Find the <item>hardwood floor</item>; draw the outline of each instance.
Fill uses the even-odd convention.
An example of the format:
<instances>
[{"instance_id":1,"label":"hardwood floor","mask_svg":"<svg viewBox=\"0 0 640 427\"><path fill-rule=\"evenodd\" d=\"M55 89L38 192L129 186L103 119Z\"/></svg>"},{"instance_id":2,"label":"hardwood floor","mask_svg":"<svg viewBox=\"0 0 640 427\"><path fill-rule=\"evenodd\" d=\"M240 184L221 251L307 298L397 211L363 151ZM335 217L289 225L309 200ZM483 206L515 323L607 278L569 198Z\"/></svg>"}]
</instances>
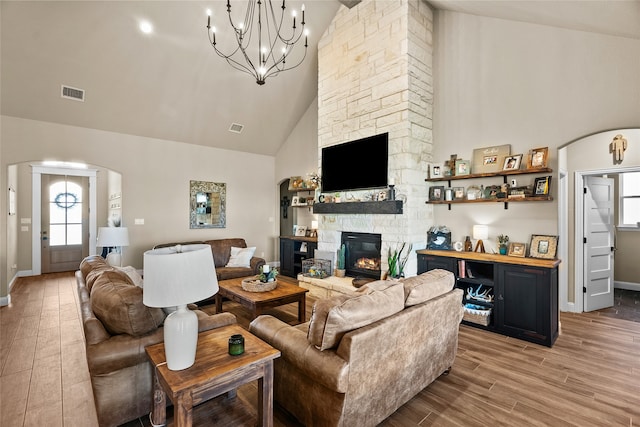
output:
<instances>
[{"instance_id":1,"label":"hardwood floor","mask_svg":"<svg viewBox=\"0 0 640 427\"><path fill-rule=\"evenodd\" d=\"M437 380L389 417L381 426L555 426L564 425L587 426L640 426L640 323L617 318L611 309L583 314L561 313L562 332L552 349L461 325L458 356L450 374ZM0 308L0 426L97 426L75 293L75 280L71 272L19 279L12 291L12 305ZM248 413L229 400L220 398L198 408L195 418L199 425L243 426L254 424L256 388L253 384L241 387L238 394L239 402L250 406ZM270 312L289 323L296 323L297 305L291 304ZM224 310L235 313L240 325L246 327L249 322L248 313L236 303L224 302ZM274 426L299 426L296 421L276 407ZM132 421L127 426L150 425L147 419ZM307 318L315 300L307 297ZM215 312L214 306L205 306L204 311Z\"/></svg>"}]
</instances>

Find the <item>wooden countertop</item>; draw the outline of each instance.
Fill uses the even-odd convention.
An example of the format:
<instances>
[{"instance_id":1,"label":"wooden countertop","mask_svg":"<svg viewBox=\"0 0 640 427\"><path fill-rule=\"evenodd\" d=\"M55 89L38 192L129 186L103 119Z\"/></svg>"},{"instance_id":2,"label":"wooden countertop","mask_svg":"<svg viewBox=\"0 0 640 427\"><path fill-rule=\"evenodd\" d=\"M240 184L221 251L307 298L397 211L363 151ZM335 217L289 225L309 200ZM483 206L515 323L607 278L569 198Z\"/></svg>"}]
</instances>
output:
<instances>
[{"instance_id":1,"label":"wooden countertop","mask_svg":"<svg viewBox=\"0 0 640 427\"><path fill-rule=\"evenodd\" d=\"M505 255L494 254L475 252L471 252L447 250L431 250L425 249L423 250L417 250L416 253L425 255L429 255L453 258L469 260L494 262L506 264L511 264L538 267L547 268L555 268L560 264L561 260L557 259L544 259L525 257L517 257Z\"/></svg>"},{"instance_id":2,"label":"wooden countertop","mask_svg":"<svg viewBox=\"0 0 640 427\"><path fill-rule=\"evenodd\" d=\"M295 236L281 236L278 238L283 239L310 242L317 242L317 237L313 237Z\"/></svg>"}]
</instances>

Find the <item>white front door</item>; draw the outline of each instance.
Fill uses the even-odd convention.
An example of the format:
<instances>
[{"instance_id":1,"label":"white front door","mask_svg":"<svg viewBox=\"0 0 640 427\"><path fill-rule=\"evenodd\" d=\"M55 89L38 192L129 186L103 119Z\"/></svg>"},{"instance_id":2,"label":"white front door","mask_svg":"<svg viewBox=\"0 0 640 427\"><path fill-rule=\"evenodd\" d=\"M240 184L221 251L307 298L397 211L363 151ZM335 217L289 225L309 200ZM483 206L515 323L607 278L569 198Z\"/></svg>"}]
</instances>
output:
<instances>
[{"instance_id":1,"label":"white front door","mask_svg":"<svg viewBox=\"0 0 640 427\"><path fill-rule=\"evenodd\" d=\"M613 306L614 296L614 225L613 221L614 209L614 186L613 179L591 176L585 176L584 207L583 211L584 215L584 288L584 311L591 311Z\"/></svg>"}]
</instances>

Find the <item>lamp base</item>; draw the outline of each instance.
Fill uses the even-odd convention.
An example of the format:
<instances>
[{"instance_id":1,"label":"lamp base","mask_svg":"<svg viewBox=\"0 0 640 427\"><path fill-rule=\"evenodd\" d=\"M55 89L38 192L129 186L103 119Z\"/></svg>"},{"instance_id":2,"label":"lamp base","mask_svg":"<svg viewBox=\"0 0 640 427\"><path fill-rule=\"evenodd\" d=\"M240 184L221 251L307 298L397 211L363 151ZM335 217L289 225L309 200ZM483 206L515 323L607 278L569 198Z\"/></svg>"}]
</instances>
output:
<instances>
[{"instance_id":1,"label":"lamp base","mask_svg":"<svg viewBox=\"0 0 640 427\"><path fill-rule=\"evenodd\" d=\"M108 254L106 258L106 261L110 266L115 267L120 267L122 266L121 259L121 255L119 252L113 251Z\"/></svg>"},{"instance_id":2,"label":"lamp base","mask_svg":"<svg viewBox=\"0 0 640 427\"><path fill-rule=\"evenodd\" d=\"M164 339L166 360L168 369L173 370L182 370L188 368L194 364L195 358L198 334L198 324L197 315L188 309L186 305L179 305L176 310L165 319L164 326Z\"/></svg>"},{"instance_id":3,"label":"lamp base","mask_svg":"<svg viewBox=\"0 0 640 427\"><path fill-rule=\"evenodd\" d=\"M474 251L477 252L485 253L485 250L484 245L482 240L478 240L476 244L476 246Z\"/></svg>"}]
</instances>

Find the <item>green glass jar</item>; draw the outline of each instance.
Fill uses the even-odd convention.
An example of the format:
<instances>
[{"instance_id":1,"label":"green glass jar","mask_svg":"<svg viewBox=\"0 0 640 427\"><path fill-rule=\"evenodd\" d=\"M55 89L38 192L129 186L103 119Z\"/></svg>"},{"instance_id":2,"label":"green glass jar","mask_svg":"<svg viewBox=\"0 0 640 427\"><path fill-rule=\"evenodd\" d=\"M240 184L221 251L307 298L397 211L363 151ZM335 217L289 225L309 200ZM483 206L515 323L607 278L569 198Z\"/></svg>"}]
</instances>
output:
<instances>
[{"instance_id":1,"label":"green glass jar","mask_svg":"<svg viewBox=\"0 0 640 427\"><path fill-rule=\"evenodd\" d=\"M240 355L244 353L244 337L240 334L234 334L229 338L228 345L228 353L231 355Z\"/></svg>"}]
</instances>

